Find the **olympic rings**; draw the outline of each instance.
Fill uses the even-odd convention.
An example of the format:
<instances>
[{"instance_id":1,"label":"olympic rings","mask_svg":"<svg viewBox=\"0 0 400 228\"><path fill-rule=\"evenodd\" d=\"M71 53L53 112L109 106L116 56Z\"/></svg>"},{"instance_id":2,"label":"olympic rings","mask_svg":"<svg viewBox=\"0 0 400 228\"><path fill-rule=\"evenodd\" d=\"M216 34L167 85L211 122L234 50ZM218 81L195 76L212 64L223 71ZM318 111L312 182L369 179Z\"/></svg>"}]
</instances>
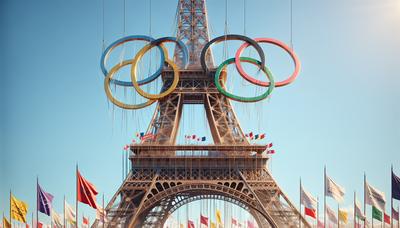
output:
<instances>
[{"instance_id":1,"label":"olympic rings","mask_svg":"<svg viewBox=\"0 0 400 228\"><path fill-rule=\"evenodd\" d=\"M180 76L180 69L171 59L168 55L168 51L162 43L169 42L174 42L179 48L182 53L182 66L185 70L189 63L189 51L186 45L180 40L174 37L164 37L157 39L147 36L136 35L124 37L118 40L109 45L101 56L101 70L105 76L104 85L106 94L110 101L117 106L126 109L138 109L146 107L165 97L174 92L179 82ZM222 62L218 67L214 76L214 82L217 89L220 93L230 99L241 102L256 102L267 98L272 92L275 87L279 87L287 85L294 81L300 70L300 62L297 56L292 49L282 42L271 38L259 38L253 39L242 35L229 34L221 36L215 38L205 44L201 52L200 63L203 70L207 75L210 71L206 62L206 56L208 50L212 44L230 40L240 40L244 42L237 51L234 58L230 58ZM285 80L275 83L273 76L270 70L265 64L265 54L259 43L269 43L283 48L291 57L295 66L294 72ZM235 62L236 68L241 76L249 82L257 86L268 87L267 91L255 97L246 97L235 95L227 91L225 87L227 77L226 66ZM123 61L115 66L108 72L105 66L111 52L117 47L128 42L137 40L149 42L131 59ZM151 48L156 47L161 51L160 66L155 73L144 79L138 81L138 63ZM151 94L144 91L140 86L151 82L158 78L162 73L165 64L170 66L173 71L173 77L171 85L166 89L163 88L160 94ZM136 92L148 100L143 103L137 104L126 104L115 98L110 88L111 83L120 86L134 87ZM244 72L241 62L245 62L259 66L262 71L266 74L268 81L264 81L258 80ZM113 78L116 72L127 65L131 65L130 74L131 82L118 80ZM244 50L250 45L254 47L260 56L260 60L247 57L240 57Z\"/></svg>"},{"instance_id":2,"label":"olympic rings","mask_svg":"<svg viewBox=\"0 0 400 228\"><path fill-rule=\"evenodd\" d=\"M138 83L137 78L137 64L141 57L142 58L145 53L153 47L154 47L154 43L150 43L142 48L137 54L134 58L132 62L131 73L131 79L134 87L139 94L147 99L156 100L160 99L168 95L174 91L179 81L179 72L178 67L174 64L172 60L168 59L165 59L165 62L169 64L172 68L174 72L174 78L171 86L165 91L159 94L150 94L141 89ZM168 53L165 53L166 56L168 56Z\"/></svg>"},{"instance_id":3,"label":"olympic rings","mask_svg":"<svg viewBox=\"0 0 400 228\"><path fill-rule=\"evenodd\" d=\"M294 63L295 67L294 71L291 75L291 76L284 80L279 82L276 82L275 87L279 87L287 85L294 81L294 80L297 76L300 70L300 62L297 56L292 49L282 42L281 41L270 38L255 38L254 40L259 43L270 43L278 46L284 49L291 57ZM244 72L243 68L240 62L240 56L246 47L250 46L249 45L248 43L244 43L237 51L235 57L235 64L238 71L241 76L245 79L251 83L261 86L268 86L271 84L268 82L258 80Z\"/></svg>"},{"instance_id":4,"label":"olympic rings","mask_svg":"<svg viewBox=\"0 0 400 228\"><path fill-rule=\"evenodd\" d=\"M111 52L113 50L117 47L125 43L132 41L147 41L149 42L154 41L154 38L148 36L140 35L134 35L125 37L119 39L108 46L103 53L101 57L100 62L101 69L105 77L109 74L105 66L108 59L109 55ZM138 82L140 85L146 84L154 80L161 74L164 61L165 58L164 53L166 53L166 50L164 46L161 45L157 47L161 51L160 66L155 73L148 77ZM131 82L116 80L118 79L112 79L111 81L112 83L117 85L129 87L133 86Z\"/></svg>"},{"instance_id":5,"label":"olympic rings","mask_svg":"<svg viewBox=\"0 0 400 228\"><path fill-rule=\"evenodd\" d=\"M110 82L111 82L114 75L118 70L127 65L131 64L131 60L126 60L119 64L118 64L112 68L105 78L104 82L104 86L106 94L109 100L114 104L119 107L124 109L128 109L132 110L139 109L146 107L157 101L155 100L149 100L146 102L139 104L126 104L116 99L113 95L110 88Z\"/></svg>"},{"instance_id":6,"label":"olympic rings","mask_svg":"<svg viewBox=\"0 0 400 228\"><path fill-rule=\"evenodd\" d=\"M265 56L263 51L260 45L254 40L246 36L233 34L227 34L229 35L225 35L217 37L213 39L207 43L206 44L202 50L200 58L202 68L207 74L209 71L206 62L206 54L209 48L213 43L217 43L222 42L228 40L240 40L245 41L250 45L254 47L259 54L260 56L260 68L261 70L264 66L265 62Z\"/></svg>"},{"instance_id":7,"label":"olympic rings","mask_svg":"<svg viewBox=\"0 0 400 228\"><path fill-rule=\"evenodd\" d=\"M231 58L227 60L226 60L222 63L220 65L217 69L215 76L214 82L219 92L223 94L225 96L236 101L243 102L256 102L262 100L266 98L270 95L273 90L275 86L275 82L274 81L273 76L269 69L265 66L261 69L267 76L270 82L269 85L268 90L264 93L258 96L252 97L246 97L238 96L228 92L229 91L225 90L221 84L220 79L221 72L226 68L226 66L235 62L235 58ZM260 65L261 61L256 60L252 58L246 57L240 57L240 61L247 62L256 65Z\"/></svg>"},{"instance_id":8,"label":"olympic rings","mask_svg":"<svg viewBox=\"0 0 400 228\"><path fill-rule=\"evenodd\" d=\"M189 63L189 52L187 46L180 40L174 37L163 37L150 42L152 43L151 44L155 46L156 45L158 46L165 42L174 42L179 46L182 51L183 55L182 59L183 61L183 65L184 69L186 69ZM168 56L167 57L168 59Z\"/></svg>"}]
</instances>

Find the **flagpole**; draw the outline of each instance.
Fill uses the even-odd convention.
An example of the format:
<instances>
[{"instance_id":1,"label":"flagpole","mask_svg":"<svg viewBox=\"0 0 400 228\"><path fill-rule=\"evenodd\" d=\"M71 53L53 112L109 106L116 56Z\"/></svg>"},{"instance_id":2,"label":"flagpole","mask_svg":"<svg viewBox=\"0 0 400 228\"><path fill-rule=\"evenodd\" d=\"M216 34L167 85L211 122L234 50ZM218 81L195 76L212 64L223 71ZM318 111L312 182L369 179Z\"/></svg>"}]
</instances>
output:
<instances>
[{"instance_id":1,"label":"flagpole","mask_svg":"<svg viewBox=\"0 0 400 228\"><path fill-rule=\"evenodd\" d=\"M393 186L391 186L391 228L393 228ZM393 178L393 163L391 166L391 181ZM392 184L392 181L391 182Z\"/></svg>"},{"instance_id":2,"label":"flagpole","mask_svg":"<svg viewBox=\"0 0 400 228\"><path fill-rule=\"evenodd\" d=\"M339 210L340 210L339 207L339 202L337 207L338 209L338 224L337 222L338 228L340 228L340 223Z\"/></svg>"},{"instance_id":3,"label":"flagpole","mask_svg":"<svg viewBox=\"0 0 400 228\"><path fill-rule=\"evenodd\" d=\"M37 219L36 223L36 227L38 228L39 219L38 214L39 196L38 198L38 186L39 180L38 182L38 177L37 175L36 190L36 200L37 198L36 203L36 219Z\"/></svg>"},{"instance_id":4,"label":"flagpole","mask_svg":"<svg viewBox=\"0 0 400 228\"><path fill-rule=\"evenodd\" d=\"M299 210L299 228L301 228L301 209L302 195L302 190L301 192L302 188L301 177L300 178L300 190L299 188L300 195Z\"/></svg>"},{"instance_id":5,"label":"flagpole","mask_svg":"<svg viewBox=\"0 0 400 228\"><path fill-rule=\"evenodd\" d=\"M324 167L324 227L326 228L326 164Z\"/></svg>"},{"instance_id":6,"label":"flagpole","mask_svg":"<svg viewBox=\"0 0 400 228\"><path fill-rule=\"evenodd\" d=\"M78 228L78 219L79 221L78 212L78 162L76 165L76 217L75 215L76 219L75 217L76 221L76 228Z\"/></svg>"},{"instance_id":7,"label":"flagpole","mask_svg":"<svg viewBox=\"0 0 400 228\"><path fill-rule=\"evenodd\" d=\"M64 204L63 211L63 216L64 224L64 228L66 228L67 224L66 226L66 222L65 207L65 200L66 202L65 193L64 195L64 199L63 206Z\"/></svg>"},{"instance_id":8,"label":"flagpole","mask_svg":"<svg viewBox=\"0 0 400 228\"><path fill-rule=\"evenodd\" d=\"M104 206L104 194L103 192L102 203L102 209L103 211L101 213L103 225L102 224L103 228L105 227L105 216L106 212Z\"/></svg>"},{"instance_id":9,"label":"flagpole","mask_svg":"<svg viewBox=\"0 0 400 228\"><path fill-rule=\"evenodd\" d=\"M11 213L12 215L11 202L12 193L10 188L10 206L9 210L10 218L10 227L12 227L12 220Z\"/></svg>"},{"instance_id":10,"label":"flagpole","mask_svg":"<svg viewBox=\"0 0 400 228\"><path fill-rule=\"evenodd\" d=\"M31 216L32 214L32 218L31 225L32 223L32 228L34 228L34 213L32 211Z\"/></svg>"},{"instance_id":11,"label":"flagpole","mask_svg":"<svg viewBox=\"0 0 400 228\"><path fill-rule=\"evenodd\" d=\"M367 218L366 215L367 215L366 210L366 175L364 171L364 217L365 215L364 223L364 227L366 226L366 222ZM372 222L372 227L373 225L373 220Z\"/></svg>"},{"instance_id":12,"label":"flagpole","mask_svg":"<svg viewBox=\"0 0 400 228\"><path fill-rule=\"evenodd\" d=\"M318 228L319 214L319 197L317 197L317 204L316 219L316 227Z\"/></svg>"},{"instance_id":13,"label":"flagpole","mask_svg":"<svg viewBox=\"0 0 400 228\"><path fill-rule=\"evenodd\" d=\"M353 206L353 212L354 210L353 215L353 220L354 228L356 228L356 191L354 191Z\"/></svg>"}]
</instances>

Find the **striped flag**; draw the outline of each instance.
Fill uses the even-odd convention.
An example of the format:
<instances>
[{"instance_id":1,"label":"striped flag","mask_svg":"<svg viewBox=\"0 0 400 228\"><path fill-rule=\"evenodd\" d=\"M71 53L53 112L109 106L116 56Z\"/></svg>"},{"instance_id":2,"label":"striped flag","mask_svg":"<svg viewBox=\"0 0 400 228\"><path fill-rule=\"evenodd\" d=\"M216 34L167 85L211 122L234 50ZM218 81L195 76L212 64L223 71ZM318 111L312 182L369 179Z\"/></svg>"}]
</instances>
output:
<instances>
[{"instance_id":1,"label":"striped flag","mask_svg":"<svg viewBox=\"0 0 400 228\"><path fill-rule=\"evenodd\" d=\"M200 216L200 227L203 228L208 228L208 217L201 215Z\"/></svg>"},{"instance_id":2,"label":"striped flag","mask_svg":"<svg viewBox=\"0 0 400 228\"><path fill-rule=\"evenodd\" d=\"M316 210L317 206L317 201L310 193L305 190L304 189L302 185L300 187L301 193L300 191L301 204L305 206L307 208L311 209Z\"/></svg>"},{"instance_id":3,"label":"striped flag","mask_svg":"<svg viewBox=\"0 0 400 228\"><path fill-rule=\"evenodd\" d=\"M334 211L330 208L327 205L326 210L326 214L328 219L332 222L336 224L338 223L338 220L336 216Z\"/></svg>"},{"instance_id":4,"label":"striped flag","mask_svg":"<svg viewBox=\"0 0 400 228\"><path fill-rule=\"evenodd\" d=\"M190 220L188 220L188 228L195 228L194 222Z\"/></svg>"},{"instance_id":5,"label":"striped flag","mask_svg":"<svg viewBox=\"0 0 400 228\"><path fill-rule=\"evenodd\" d=\"M38 183L37 185L37 205L38 211L47 215L50 216L50 213L52 205L53 195L44 191Z\"/></svg>"},{"instance_id":6,"label":"striped flag","mask_svg":"<svg viewBox=\"0 0 400 228\"><path fill-rule=\"evenodd\" d=\"M399 221L399 212L397 211L393 208L392 209L392 215L393 219Z\"/></svg>"}]
</instances>

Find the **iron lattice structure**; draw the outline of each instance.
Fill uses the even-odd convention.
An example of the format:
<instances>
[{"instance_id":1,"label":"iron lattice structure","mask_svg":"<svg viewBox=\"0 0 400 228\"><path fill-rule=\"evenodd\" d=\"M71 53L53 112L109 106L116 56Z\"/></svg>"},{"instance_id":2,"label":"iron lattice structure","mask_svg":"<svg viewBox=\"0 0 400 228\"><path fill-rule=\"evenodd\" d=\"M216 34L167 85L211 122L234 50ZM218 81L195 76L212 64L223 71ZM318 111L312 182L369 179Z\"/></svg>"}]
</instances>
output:
<instances>
[{"instance_id":1,"label":"iron lattice structure","mask_svg":"<svg viewBox=\"0 0 400 228\"><path fill-rule=\"evenodd\" d=\"M267 167L268 156L263 153L267 148L262 145L250 145L244 135L237 118L228 99L219 93L215 87L213 77L215 70L207 74L201 70L199 59L201 50L209 38L205 0L179 0L178 7L178 28L177 37L185 42L189 46L190 59L189 68L180 71L180 78L179 83L175 91L165 98L159 101L149 127L148 131L154 134L155 138L130 146L130 159L132 168L127 177L106 207L107 215L106 227L162 227L169 216L182 205L194 201L204 199L220 199L232 202L248 210L254 217L260 227L299 227L300 223L302 227L311 227L286 196L271 175ZM184 104L197 104L204 105L214 143L213 145L176 145L176 138L182 113L182 109ZM168 88L172 81L173 72L169 69L164 69L162 75L164 84L164 88ZM181 53L176 49L174 59L179 63ZM214 66L211 51L207 58L210 66ZM99 225L99 220L94 225Z\"/></svg>"}]
</instances>

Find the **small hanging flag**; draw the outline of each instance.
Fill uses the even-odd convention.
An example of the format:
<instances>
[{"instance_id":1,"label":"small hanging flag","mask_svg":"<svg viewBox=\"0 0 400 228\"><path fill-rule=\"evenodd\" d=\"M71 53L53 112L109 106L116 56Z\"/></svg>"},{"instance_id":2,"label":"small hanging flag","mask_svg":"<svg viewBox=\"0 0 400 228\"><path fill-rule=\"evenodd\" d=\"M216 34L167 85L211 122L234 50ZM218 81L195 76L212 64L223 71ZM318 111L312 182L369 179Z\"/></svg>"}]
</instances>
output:
<instances>
[{"instance_id":1,"label":"small hanging flag","mask_svg":"<svg viewBox=\"0 0 400 228\"><path fill-rule=\"evenodd\" d=\"M249 135L250 138L253 138L253 132L250 132Z\"/></svg>"},{"instance_id":2,"label":"small hanging flag","mask_svg":"<svg viewBox=\"0 0 400 228\"><path fill-rule=\"evenodd\" d=\"M260 137L259 136L257 133L254 137L255 141L256 140Z\"/></svg>"},{"instance_id":3,"label":"small hanging flag","mask_svg":"<svg viewBox=\"0 0 400 228\"><path fill-rule=\"evenodd\" d=\"M269 150L268 149L267 154L275 154L275 150Z\"/></svg>"},{"instance_id":4,"label":"small hanging flag","mask_svg":"<svg viewBox=\"0 0 400 228\"><path fill-rule=\"evenodd\" d=\"M144 135L141 137L142 142L143 141L144 141L148 139L154 139L155 137L155 135L151 133L148 133Z\"/></svg>"},{"instance_id":5,"label":"small hanging flag","mask_svg":"<svg viewBox=\"0 0 400 228\"><path fill-rule=\"evenodd\" d=\"M259 138L260 139L264 139L265 137L265 133L264 133L260 135Z\"/></svg>"},{"instance_id":6,"label":"small hanging flag","mask_svg":"<svg viewBox=\"0 0 400 228\"><path fill-rule=\"evenodd\" d=\"M196 137L196 135L192 135L192 139L195 139Z\"/></svg>"},{"instance_id":7,"label":"small hanging flag","mask_svg":"<svg viewBox=\"0 0 400 228\"><path fill-rule=\"evenodd\" d=\"M144 132L140 132L140 138L141 138L146 134Z\"/></svg>"},{"instance_id":8,"label":"small hanging flag","mask_svg":"<svg viewBox=\"0 0 400 228\"><path fill-rule=\"evenodd\" d=\"M201 140L202 141L206 141L206 137L204 135Z\"/></svg>"},{"instance_id":9,"label":"small hanging flag","mask_svg":"<svg viewBox=\"0 0 400 228\"><path fill-rule=\"evenodd\" d=\"M273 144L274 143L269 143L268 145L267 143L267 148L272 148Z\"/></svg>"},{"instance_id":10,"label":"small hanging flag","mask_svg":"<svg viewBox=\"0 0 400 228\"><path fill-rule=\"evenodd\" d=\"M245 137L249 137L249 133L248 135L246 132Z\"/></svg>"}]
</instances>

